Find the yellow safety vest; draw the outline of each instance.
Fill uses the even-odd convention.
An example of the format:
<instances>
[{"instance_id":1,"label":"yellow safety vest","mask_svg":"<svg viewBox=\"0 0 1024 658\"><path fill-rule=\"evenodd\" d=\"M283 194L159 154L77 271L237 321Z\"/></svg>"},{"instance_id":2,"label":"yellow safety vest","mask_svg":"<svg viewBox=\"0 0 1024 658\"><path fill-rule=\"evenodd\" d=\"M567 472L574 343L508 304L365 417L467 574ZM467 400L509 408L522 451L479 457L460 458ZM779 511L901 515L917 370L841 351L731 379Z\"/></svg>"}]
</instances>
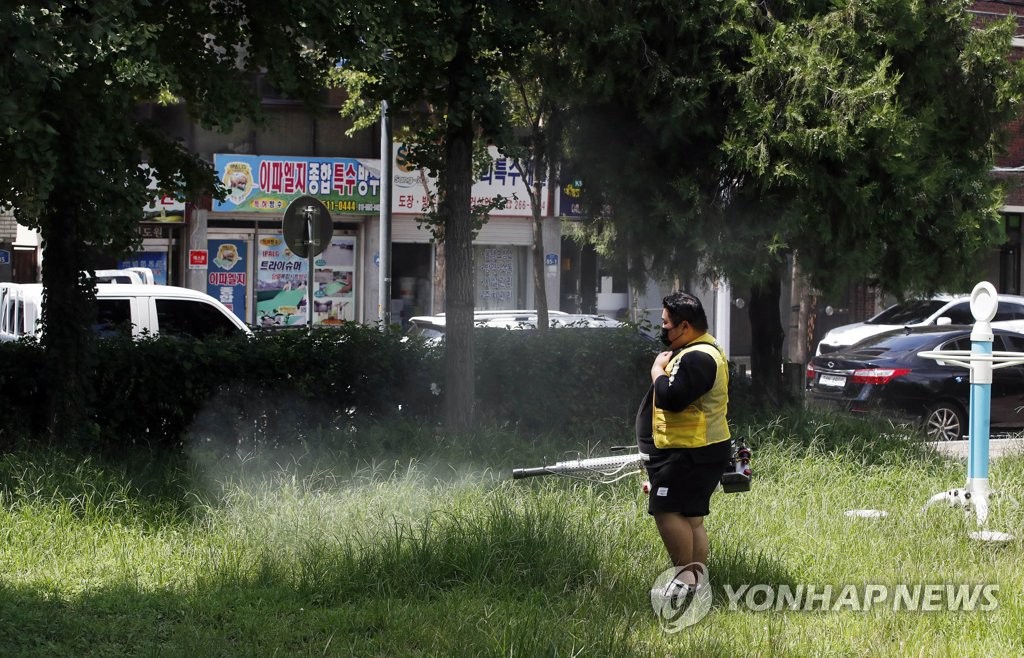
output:
<instances>
[{"instance_id":1,"label":"yellow safety vest","mask_svg":"<svg viewBox=\"0 0 1024 658\"><path fill-rule=\"evenodd\" d=\"M670 377L674 375L681 359L687 353L697 350L711 355L718 367L712 389L679 412L667 411L658 407L656 398L653 404L653 437L656 448L696 448L730 439L731 435L727 421L728 391L728 365L724 355L711 335L706 334L682 349L668 362L666 370Z\"/></svg>"}]
</instances>

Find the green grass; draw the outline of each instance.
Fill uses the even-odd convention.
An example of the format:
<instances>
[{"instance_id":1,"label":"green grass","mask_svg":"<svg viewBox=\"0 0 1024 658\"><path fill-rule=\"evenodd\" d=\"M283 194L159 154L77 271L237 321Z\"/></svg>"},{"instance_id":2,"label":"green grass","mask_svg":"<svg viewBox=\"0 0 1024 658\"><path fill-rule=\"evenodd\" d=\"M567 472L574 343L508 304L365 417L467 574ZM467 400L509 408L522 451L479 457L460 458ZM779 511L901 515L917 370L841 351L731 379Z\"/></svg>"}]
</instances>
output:
<instances>
[{"instance_id":1,"label":"green grass","mask_svg":"<svg viewBox=\"0 0 1024 658\"><path fill-rule=\"evenodd\" d=\"M889 607L828 612L730 610L719 588L709 617L674 635L661 631L646 598L653 580L668 564L635 477L603 486L554 477L512 482L510 468L563 458L573 449L603 453L608 445L629 441L620 435L582 445L494 430L472 437L447 437L413 426L383 427L353 435L321 437L316 452L195 450L181 460L132 454L117 461L56 452L21 452L0 456L0 654L38 656L349 656L437 655L528 656L1020 655L1024 650L1024 576L1021 572L1024 511L1007 501L993 508L990 526L1019 536L1009 545L984 545L967 539L976 522L956 508L921 509L932 493L964 484L965 464L928 453L913 439L851 421L798 414L739 426L755 450L756 482L748 494L715 494L707 524L712 541L710 568L715 585L997 583L998 609L988 612L895 612ZM993 462L992 482L1019 500L1024 500L1023 457L1009 457ZM851 519L842 513L853 508L885 508L885 519Z\"/></svg>"}]
</instances>

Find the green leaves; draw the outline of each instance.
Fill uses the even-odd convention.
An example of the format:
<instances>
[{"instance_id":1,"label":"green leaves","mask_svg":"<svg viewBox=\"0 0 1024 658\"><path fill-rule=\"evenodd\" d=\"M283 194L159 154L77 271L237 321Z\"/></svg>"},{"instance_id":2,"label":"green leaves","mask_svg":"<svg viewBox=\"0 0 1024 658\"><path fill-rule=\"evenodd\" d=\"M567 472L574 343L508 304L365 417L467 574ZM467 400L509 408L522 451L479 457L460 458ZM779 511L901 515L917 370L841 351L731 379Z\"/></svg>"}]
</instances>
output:
<instances>
[{"instance_id":1,"label":"green leaves","mask_svg":"<svg viewBox=\"0 0 1024 658\"><path fill-rule=\"evenodd\" d=\"M992 166L993 127L1009 120L1008 105L997 100L1009 67L1005 26L975 32L961 7L892 3L853 3L797 21L776 23L770 34L755 39L746 67L734 75L741 102L724 147L730 163L790 209L779 228L801 255L801 264L820 288L841 287L847 280L873 274L889 290L948 285L959 273L933 262L937 251L958 254L952 261L969 267L993 237L989 222L966 220L994 213L988 169ZM970 238L959 228L964 220L975 226ZM840 257L853 249L859 258ZM822 231L807 231L816 224Z\"/></svg>"},{"instance_id":2,"label":"green leaves","mask_svg":"<svg viewBox=\"0 0 1024 658\"><path fill-rule=\"evenodd\" d=\"M622 12L613 29L597 30L596 25L614 22L592 5L569 3L582 34L599 33L592 44L568 35L567 47L579 57L581 103L573 120L574 175L587 180L584 202L594 220L615 222L615 240L609 255L629 264L640 281L648 275L673 277L722 271L737 285L754 284L790 252L800 251L802 267L822 290L841 288L850 280L870 276L889 291L952 285L996 239L997 185L989 176L1002 128L1014 116L1023 93L1022 66L1009 58L1010 23L974 27L963 3L874 2L690 3L645 0ZM941 252L963 268L939 267L932 256Z\"/></svg>"}]
</instances>

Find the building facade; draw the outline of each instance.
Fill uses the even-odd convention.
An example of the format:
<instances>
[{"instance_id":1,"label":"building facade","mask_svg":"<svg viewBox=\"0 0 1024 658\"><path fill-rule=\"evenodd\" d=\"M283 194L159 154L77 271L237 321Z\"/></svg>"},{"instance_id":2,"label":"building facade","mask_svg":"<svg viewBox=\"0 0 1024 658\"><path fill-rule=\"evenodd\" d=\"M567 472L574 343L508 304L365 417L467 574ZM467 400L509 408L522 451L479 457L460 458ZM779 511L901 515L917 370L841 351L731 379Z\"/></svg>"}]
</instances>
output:
<instances>
[{"instance_id":1,"label":"building facade","mask_svg":"<svg viewBox=\"0 0 1024 658\"><path fill-rule=\"evenodd\" d=\"M267 119L260 124L242 123L227 135L206 131L193 124L179 107L151 107L151 118L212 164L229 194L222 200L208 198L162 213L160 206L171 201L158 198L139 226L144 237L143 250L119 264L153 266L165 272L166 282L206 291L228 305L243 321L258 326L297 324L306 322L306 285L310 264L290 252L282 232L282 217L291 200L310 195L323 203L331 215L332 240L323 253L313 258L314 323L331 324L344 321L375 322L388 311L395 322L417 315L444 312L443 246L437 244L424 219L435 193L433 175L410 167L401 143L392 148L391 215L381 215L381 152L379 127L348 134L351 124L339 116L340 95L327 93L322 113L313 116L303 105L282 99L257 82ZM531 308L534 304L533 258L534 225L525 185L532 180L514 161L495 152L491 168L480 176L473 188L474 203L485 203L499 195L506 199L505 207L494 210L474 241L477 307L485 309ZM545 186L542 201L546 295L557 308L560 290L561 233L555 201ZM391 223L390 309L380 309L378 290L382 279L380 233L382 217Z\"/></svg>"}]
</instances>

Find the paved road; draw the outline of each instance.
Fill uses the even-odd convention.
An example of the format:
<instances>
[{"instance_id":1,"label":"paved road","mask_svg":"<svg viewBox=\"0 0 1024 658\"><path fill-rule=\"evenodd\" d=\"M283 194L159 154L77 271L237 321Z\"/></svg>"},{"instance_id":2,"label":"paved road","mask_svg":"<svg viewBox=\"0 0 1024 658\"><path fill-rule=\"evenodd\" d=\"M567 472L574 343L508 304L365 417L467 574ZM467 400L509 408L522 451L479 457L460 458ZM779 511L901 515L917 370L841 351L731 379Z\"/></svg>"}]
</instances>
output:
<instances>
[{"instance_id":1,"label":"paved road","mask_svg":"<svg viewBox=\"0 0 1024 658\"><path fill-rule=\"evenodd\" d=\"M989 454L990 458L1000 457L1005 455L1018 454L1024 454L1024 438L991 438L989 444ZM928 444L940 452L947 455L967 459L969 441L963 440L962 441L932 442Z\"/></svg>"}]
</instances>

